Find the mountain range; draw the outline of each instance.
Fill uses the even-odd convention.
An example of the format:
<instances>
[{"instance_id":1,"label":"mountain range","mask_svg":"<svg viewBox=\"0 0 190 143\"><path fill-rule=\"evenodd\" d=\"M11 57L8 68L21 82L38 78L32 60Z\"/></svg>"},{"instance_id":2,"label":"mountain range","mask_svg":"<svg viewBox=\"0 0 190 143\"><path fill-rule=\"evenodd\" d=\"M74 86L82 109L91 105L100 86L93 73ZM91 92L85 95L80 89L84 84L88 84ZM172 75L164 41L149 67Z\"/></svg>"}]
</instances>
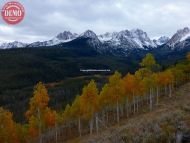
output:
<instances>
[{"instance_id":1,"label":"mountain range","mask_svg":"<svg viewBox=\"0 0 190 143\"><path fill-rule=\"evenodd\" d=\"M97 52L102 53L110 54L114 55L125 56L132 50L148 50L159 49L160 47L165 48L172 50L176 50L174 49L180 50L185 48L186 47L190 47L190 29L187 27L184 28L179 30L170 38L165 36L162 36L156 40L156 39L151 40L147 33L140 29L127 30L123 30L119 32L115 32L111 33L108 32L104 34L98 35L94 32L90 30L86 30L84 33L80 34L72 33L69 31L65 31L61 33L60 33L52 39L47 41L41 41L43 42L37 41L38 42L29 43L29 44L16 41L8 43L1 43L0 45L0 49L20 48L31 47L29 48L46 47L66 47L70 47L71 45L77 47L84 47L88 46L96 50Z\"/></svg>"}]
</instances>

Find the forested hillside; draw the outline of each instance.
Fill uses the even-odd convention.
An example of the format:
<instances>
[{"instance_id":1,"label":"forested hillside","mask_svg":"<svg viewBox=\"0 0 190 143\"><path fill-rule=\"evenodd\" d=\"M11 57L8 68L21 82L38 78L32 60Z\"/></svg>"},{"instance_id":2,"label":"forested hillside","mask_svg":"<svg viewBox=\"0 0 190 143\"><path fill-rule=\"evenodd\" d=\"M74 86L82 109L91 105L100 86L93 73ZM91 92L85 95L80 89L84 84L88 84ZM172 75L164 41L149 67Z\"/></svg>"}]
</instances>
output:
<instances>
[{"instance_id":1,"label":"forested hillside","mask_svg":"<svg viewBox=\"0 0 190 143\"><path fill-rule=\"evenodd\" d=\"M165 48L166 47L155 48L151 50L135 49L129 51L127 57L112 55L108 53L99 53L90 46L84 43L85 42L80 40L76 43L68 44L62 44L50 47L44 47L12 49L0 50L0 105L8 109L14 113L14 119L20 122L24 122L24 118L23 114L27 109L28 102L32 95L33 86L40 81L44 82L49 91L51 100L50 101L50 106L54 109L58 110L65 107L67 103L71 103L74 99L77 94L81 93L82 87L88 83L92 79L94 79L98 85L102 85L107 81L107 77L114 73L117 70L123 75L128 72L133 73L140 67L139 63L144 56L145 56L147 52L151 52L155 57L160 66L159 68L163 70L170 66L175 64L183 60L186 54L189 50L188 46L182 50L173 50ZM110 71L104 72L83 72L79 70L83 69L110 69ZM17 108L21 109L18 112ZM96 76L97 73L99 77Z\"/></svg>"},{"instance_id":2,"label":"forested hillside","mask_svg":"<svg viewBox=\"0 0 190 143\"><path fill-rule=\"evenodd\" d=\"M133 74L129 73L123 76L122 74L116 71L113 75L109 76L108 82L103 85L97 85L95 80L91 80L87 85L83 87L82 92L78 94L71 104L67 104L66 108L57 111L49 107L49 101L51 100L45 85L40 81L34 88L33 95L30 100L25 115L26 119L26 123L18 123L13 120L12 113L5 109L0 108L0 142L13 143L38 142L43 143L54 142L56 143L63 142L72 138L79 137L89 134L98 134L111 126L121 124L121 120L126 119L144 112L147 108L151 113L159 104L161 99L165 97L170 97L170 99L174 98L172 93L180 86L190 81L190 54L187 55L187 59L175 65L170 67L163 71L160 71L160 67L152 54L147 54L140 63L140 68Z\"/></svg>"},{"instance_id":3,"label":"forested hillside","mask_svg":"<svg viewBox=\"0 0 190 143\"><path fill-rule=\"evenodd\" d=\"M61 106L66 106L66 102L71 102L77 93L81 92L82 87L91 79L104 80L109 75L113 73L116 69L125 74L128 71L132 72L138 67L138 62L142 57L133 57L129 58L99 55L92 48L86 47L69 48L56 46L56 47L47 48L43 47L32 48L14 49L0 50L0 105L9 109L15 113L14 118L18 121L22 121L24 112L32 94L33 87L37 82L42 81L47 84L56 83L61 83L53 86L49 89L51 94L51 98L50 105L57 109ZM88 68L105 69L110 69L110 72L100 72L96 73L92 72L83 72L79 69L90 69ZM98 74L102 76L102 78L96 79L99 78L93 75ZM17 107L21 109L18 113ZM66 101L65 102L58 102L62 100Z\"/></svg>"}]
</instances>

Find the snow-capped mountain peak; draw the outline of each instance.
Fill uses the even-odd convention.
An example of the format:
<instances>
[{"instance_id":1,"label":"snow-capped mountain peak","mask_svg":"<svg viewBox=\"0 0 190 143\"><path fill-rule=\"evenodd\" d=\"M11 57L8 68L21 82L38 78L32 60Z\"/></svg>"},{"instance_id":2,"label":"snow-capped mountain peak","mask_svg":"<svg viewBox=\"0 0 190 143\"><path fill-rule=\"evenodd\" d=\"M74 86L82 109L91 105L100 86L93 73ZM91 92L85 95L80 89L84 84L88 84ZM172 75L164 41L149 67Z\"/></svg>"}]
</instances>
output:
<instances>
[{"instance_id":1,"label":"snow-capped mountain peak","mask_svg":"<svg viewBox=\"0 0 190 143\"><path fill-rule=\"evenodd\" d=\"M69 31L65 31L63 32L58 34L57 36L50 40L41 42L37 41L39 42L30 43L32 44L28 45L28 47L35 47L50 46L56 45L58 44L68 42L74 40L76 37L77 39L78 34L74 33L72 33Z\"/></svg>"},{"instance_id":2,"label":"snow-capped mountain peak","mask_svg":"<svg viewBox=\"0 0 190 143\"><path fill-rule=\"evenodd\" d=\"M102 43L101 42L96 34L96 32L95 34L92 30L88 30L86 31L79 36L79 38L87 38L87 43L92 47L97 50L99 50L99 48L100 48Z\"/></svg>"},{"instance_id":3,"label":"snow-capped mountain peak","mask_svg":"<svg viewBox=\"0 0 190 143\"><path fill-rule=\"evenodd\" d=\"M152 40L148 37L147 33L140 29L134 29L130 31L128 30L126 30L119 32L117 37L119 38L123 38L132 40L136 45L139 45L137 46L141 48L148 47L156 47L156 46Z\"/></svg>"},{"instance_id":4,"label":"snow-capped mountain peak","mask_svg":"<svg viewBox=\"0 0 190 143\"><path fill-rule=\"evenodd\" d=\"M135 37L141 38L140 37L144 38L148 38L147 33L140 29L133 29L130 31L132 36Z\"/></svg>"},{"instance_id":5,"label":"snow-capped mountain peak","mask_svg":"<svg viewBox=\"0 0 190 143\"><path fill-rule=\"evenodd\" d=\"M134 29L130 31L131 33L131 35L135 42L136 41L139 45L143 46L148 47L156 47L155 43L149 38L147 33L140 29Z\"/></svg>"},{"instance_id":6,"label":"snow-capped mountain peak","mask_svg":"<svg viewBox=\"0 0 190 143\"><path fill-rule=\"evenodd\" d=\"M157 46L148 36L147 33L140 29L134 29L130 31L128 30L123 30L119 32L110 33L106 33L102 35L99 35L98 38L103 42L108 42L113 44L111 45L119 46L120 44L121 47L136 48L153 48Z\"/></svg>"},{"instance_id":7,"label":"snow-capped mountain peak","mask_svg":"<svg viewBox=\"0 0 190 143\"><path fill-rule=\"evenodd\" d=\"M185 41L186 39L190 37L190 29L187 27L184 28L179 30L172 36L172 38L168 41L167 45L173 47L178 43Z\"/></svg>"},{"instance_id":8,"label":"snow-capped mountain peak","mask_svg":"<svg viewBox=\"0 0 190 143\"><path fill-rule=\"evenodd\" d=\"M28 45L25 43L20 42L16 41L12 41L14 42L5 43L1 43L0 45L0 49L4 49L15 48L20 48L25 47Z\"/></svg>"},{"instance_id":9,"label":"snow-capped mountain peak","mask_svg":"<svg viewBox=\"0 0 190 143\"><path fill-rule=\"evenodd\" d=\"M57 39L62 40L68 40L73 39L77 37L77 35L75 32L74 34L69 31L65 31L61 33L59 33L56 37Z\"/></svg>"},{"instance_id":10,"label":"snow-capped mountain peak","mask_svg":"<svg viewBox=\"0 0 190 143\"><path fill-rule=\"evenodd\" d=\"M86 31L79 36L81 37L90 38L94 39L92 38L97 38L97 36L92 30L88 30Z\"/></svg>"}]
</instances>

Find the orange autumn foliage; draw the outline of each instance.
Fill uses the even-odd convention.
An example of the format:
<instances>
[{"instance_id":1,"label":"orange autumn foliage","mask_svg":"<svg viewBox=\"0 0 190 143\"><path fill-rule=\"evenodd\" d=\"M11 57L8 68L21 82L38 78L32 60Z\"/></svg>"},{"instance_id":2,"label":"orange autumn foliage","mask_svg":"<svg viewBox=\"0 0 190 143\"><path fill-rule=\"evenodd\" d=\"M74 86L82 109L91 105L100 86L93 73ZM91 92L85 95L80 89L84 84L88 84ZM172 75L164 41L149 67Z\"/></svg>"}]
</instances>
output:
<instances>
[{"instance_id":1,"label":"orange autumn foliage","mask_svg":"<svg viewBox=\"0 0 190 143\"><path fill-rule=\"evenodd\" d=\"M0 143L19 143L19 141L18 136L16 130L16 124L13 120L12 117L12 113L3 109L4 108L0 108Z\"/></svg>"}]
</instances>

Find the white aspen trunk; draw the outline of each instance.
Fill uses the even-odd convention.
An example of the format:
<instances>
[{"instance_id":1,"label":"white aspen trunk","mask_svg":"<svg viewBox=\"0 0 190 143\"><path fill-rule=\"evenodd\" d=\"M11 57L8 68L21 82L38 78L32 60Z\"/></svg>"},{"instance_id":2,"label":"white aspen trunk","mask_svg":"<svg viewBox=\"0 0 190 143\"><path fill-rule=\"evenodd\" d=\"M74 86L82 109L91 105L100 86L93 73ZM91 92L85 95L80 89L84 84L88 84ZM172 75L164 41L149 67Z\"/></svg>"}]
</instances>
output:
<instances>
[{"instance_id":1,"label":"white aspen trunk","mask_svg":"<svg viewBox=\"0 0 190 143\"><path fill-rule=\"evenodd\" d=\"M108 125L109 119L109 109L106 113L106 122Z\"/></svg>"},{"instance_id":2,"label":"white aspen trunk","mask_svg":"<svg viewBox=\"0 0 190 143\"><path fill-rule=\"evenodd\" d=\"M138 108L142 106L143 100L143 95L141 95L138 100Z\"/></svg>"},{"instance_id":3,"label":"white aspen trunk","mask_svg":"<svg viewBox=\"0 0 190 143\"><path fill-rule=\"evenodd\" d=\"M127 118L129 114L128 107L128 99L126 99L126 106Z\"/></svg>"},{"instance_id":4,"label":"white aspen trunk","mask_svg":"<svg viewBox=\"0 0 190 143\"><path fill-rule=\"evenodd\" d=\"M105 109L103 109L102 114L102 120L105 125Z\"/></svg>"},{"instance_id":5,"label":"white aspen trunk","mask_svg":"<svg viewBox=\"0 0 190 143\"><path fill-rule=\"evenodd\" d=\"M170 84L169 87L169 97L172 97L172 84Z\"/></svg>"},{"instance_id":6,"label":"white aspen trunk","mask_svg":"<svg viewBox=\"0 0 190 143\"><path fill-rule=\"evenodd\" d=\"M89 125L90 123L89 127L90 125L90 135L92 135L93 131L93 116L92 119L91 118Z\"/></svg>"},{"instance_id":7,"label":"white aspen trunk","mask_svg":"<svg viewBox=\"0 0 190 143\"><path fill-rule=\"evenodd\" d=\"M79 135L81 138L81 121L79 116L78 121L78 127Z\"/></svg>"},{"instance_id":8,"label":"white aspen trunk","mask_svg":"<svg viewBox=\"0 0 190 143\"><path fill-rule=\"evenodd\" d=\"M136 100L137 106L137 114L138 112L139 104L138 101L139 103L138 99L139 100L137 95L137 102Z\"/></svg>"},{"instance_id":9,"label":"white aspen trunk","mask_svg":"<svg viewBox=\"0 0 190 143\"><path fill-rule=\"evenodd\" d=\"M96 113L95 116L96 128L96 133L98 134L99 133L99 129L98 118L98 113Z\"/></svg>"},{"instance_id":10,"label":"white aspen trunk","mask_svg":"<svg viewBox=\"0 0 190 143\"><path fill-rule=\"evenodd\" d=\"M152 111L152 89L150 87L150 111Z\"/></svg>"},{"instance_id":11,"label":"white aspen trunk","mask_svg":"<svg viewBox=\"0 0 190 143\"><path fill-rule=\"evenodd\" d=\"M57 143L58 139L57 127L57 123L55 123L55 135L56 143Z\"/></svg>"},{"instance_id":12,"label":"white aspen trunk","mask_svg":"<svg viewBox=\"0 0 190 143\"><path fill-rule=\"evenodd\" d=\"M117 122L119 125L119 104L117 100L117 105L116 109L117 115Z\"/></svg>"},{"instance_id":13,"label":"white aspen trunk","mask_svg":"<svg viewBox=\"0 0 190 143\"><path fill-rule=\"evenodd\" d=\"M133 99L134 111L134 115L136 110L135 107L135 96L133 91Z\"/></svg>"},{"instance_id":14,"label":"white aspen trunk","mask_svg":"<svg viewBox=\"0 0 190 143\"><path fill-rule=\"evenodd\" d=\"M156 102L157 106L159 103L159 87L157 87L156 91L157 89L156 99L157 97Z\"/></svg>"},{"instance_id":15,"label":"white aspen trunk","mask_svg":"<svg viewBox=\"0 0 190 143\"><path fill-rule=\"evenodd\" d=\"M130 106L132 106L130 102L129 107L129 111L130 115L132 111L132 107Z\"/></svg>"},{"instance_id":16,"label":"white aspen trunk","mask_svg":"<svg viewBox=\"0 0 190 143\"><path fill-rule=\"evenodd\" d=\"M165 95L167 95L167 84L165 87Z\"/></svg>"},{"instance_id":17,"label":"white aspen trunk","mask_svg":"<svg viewBox=\"0 0 190 143\"><path fill-rule=\"evenodd\" d=\"M122 118L124 115L124 110L123 112L124 108L123 105L120 105L121 115Z\"/></svg>"}]
</instances>

